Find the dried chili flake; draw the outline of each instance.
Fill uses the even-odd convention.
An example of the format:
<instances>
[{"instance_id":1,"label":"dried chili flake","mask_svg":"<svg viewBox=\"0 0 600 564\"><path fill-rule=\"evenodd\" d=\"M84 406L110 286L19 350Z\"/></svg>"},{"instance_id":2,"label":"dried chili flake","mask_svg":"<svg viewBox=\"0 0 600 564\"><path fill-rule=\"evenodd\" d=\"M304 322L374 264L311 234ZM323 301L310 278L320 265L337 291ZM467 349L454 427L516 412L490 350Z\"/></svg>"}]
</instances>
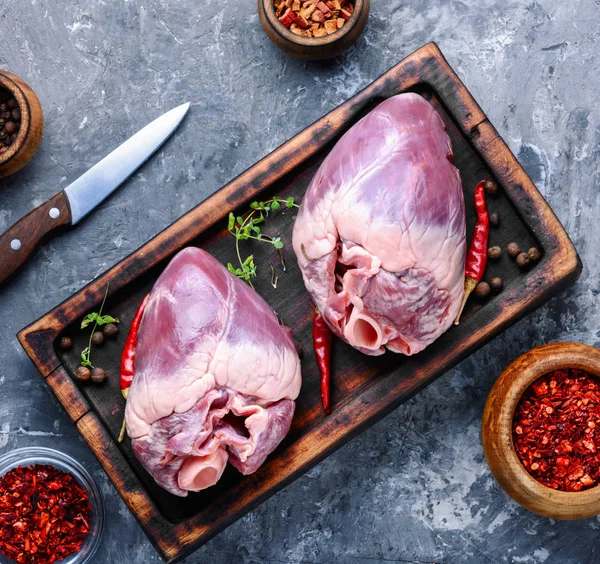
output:
<instances>
[{"instance_id":1,"label":"dried chili flake","mask_svg":"<svg viewBox=\"0 0 600 564\"><path fill-rule=\"evenodd\" d=\"M596 437L596 428L600 422L600 381L597 377L582 370L566 369L552 372L540 378L527 389L517 405L513 419L513 444L521 463L536 480L553 489L564 491L581 491L600 484L600 460L598 450L600 443L600 431Z\"/></svg>"},{"instance_id":2,"label":"dried chili flake","mask_svg":"<svg viewBox=\"0 0 600 564\"><path fill-rule=\"evenodd\" d=\"M324 37L340 29L351 16L354 8L351 0L273 0L276 15L280 22L293 33L307 37Z\"/></svg>"},{"instance_id":3,"label":"dried chili flake","mask_svg":"<svg viewBox=\"0 0 600 564\"><path fill-rule=\"evenodd\" d=\"M90 519L91 507L87 491L79 483L73 475L48 465L35 465L28 467L19 467L8 472L0 478L0 551L7 557L19 563L30 564L49 564L63 559L73 553L79 551L90 530Z\"/></svg>"}]
</instances>

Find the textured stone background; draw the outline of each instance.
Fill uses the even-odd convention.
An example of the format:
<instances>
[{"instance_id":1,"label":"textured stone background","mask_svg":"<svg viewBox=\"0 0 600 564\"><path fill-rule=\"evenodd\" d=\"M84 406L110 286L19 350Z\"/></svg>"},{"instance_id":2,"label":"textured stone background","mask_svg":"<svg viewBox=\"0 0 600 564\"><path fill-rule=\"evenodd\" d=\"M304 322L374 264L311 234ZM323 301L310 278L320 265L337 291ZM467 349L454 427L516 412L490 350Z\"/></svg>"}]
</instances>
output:
<instances>
[{"instance_id":1,"label":"textured stone background","mask_svg":"<svg viewBox=\"0 0 600 564\"><path fill-rule=\"evenodd\" d=\"M367 84L420 45L435 40L537 184L573 237L586 268L580 282L508 331L412 400L207 544L186 562L238 563L243 562L421 562L597 562L599 518L565 524L524 512L501 492L487 469L480 444L480 420L486 395L502 368L521 352L548 341L570 339L600 345L599 276L600 206L600 45L598 0L431 0L374 0L368 27L356 46L340 59L323 65L298 62L277 51L262 32L252 0L126 0L122 2L58 0L0 1L0 66L25 78L37 92L46 114L46 133L38 155L25 170L0 182L0 229L4 229L81 174L115 146L166 109L188 100L194 104L190 116L166 148L77 228L46 244L12 281L0 288L0 452L28 445L46 445L66 451L84 462L101 486L106 501L107 527L96 561L124 564L159 562L158 557L77 432L18 345L15 333L138 247L231 178Z\"/></svg>"}]
</instances>

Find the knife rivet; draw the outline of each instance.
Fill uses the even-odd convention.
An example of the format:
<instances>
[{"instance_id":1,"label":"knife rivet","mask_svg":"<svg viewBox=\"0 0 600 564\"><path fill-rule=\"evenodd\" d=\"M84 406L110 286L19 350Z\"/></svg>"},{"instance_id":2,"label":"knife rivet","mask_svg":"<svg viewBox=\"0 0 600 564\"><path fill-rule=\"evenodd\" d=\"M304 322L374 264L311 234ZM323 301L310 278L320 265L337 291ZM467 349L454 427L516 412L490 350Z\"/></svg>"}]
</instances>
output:
<instances>
[{"instance_id":1,"label":"knife rivet","mask_svg":"<svg viewBox=\"0 0 600 564\"><path fill-rule=\"evenodd\" d=\"M20 249L21 247L21 241L17 239L13 239L10 244L11 248L12 249L16 251Z\"/></svg>"},{"instance_id":2,"label":"knife rivet","mask_svg":"<svg viewBox=\"0 0 600 564\"><path fill-rule=\"evenodd\" d=\"M59 209L54 207L49 210L49 216L54 219L58 218L60 214L60 210Z\"/></svg>"}]
</instances>

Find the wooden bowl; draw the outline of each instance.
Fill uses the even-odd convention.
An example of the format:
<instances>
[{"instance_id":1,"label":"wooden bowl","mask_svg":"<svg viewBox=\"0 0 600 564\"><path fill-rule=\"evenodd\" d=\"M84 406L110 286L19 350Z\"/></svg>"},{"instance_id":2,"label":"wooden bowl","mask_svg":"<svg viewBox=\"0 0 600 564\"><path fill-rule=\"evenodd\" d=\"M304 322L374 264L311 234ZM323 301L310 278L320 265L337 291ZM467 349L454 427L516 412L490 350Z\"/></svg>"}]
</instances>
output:
<instances>
[{"instance_id":1,"label":"wooden bowl","mask_svg":"<svg viewBox=\"0 0 600 564\"><path fill-rule=\"evenodd\" d=\"M26 165L36 152L43 134L43 114L39 100L28 84L18 77L8 71L0 71L0 87L10 91L17 101L21 112L21 122L17 139L6 152L0 154L0 177L9 176Z\"/></svg>"},{"instance_id":2,"label":"wooden bowl","mask_svg":"<svg viewBox=\"0 0 600 564\"><path fill-rule=\"evenodd\" d=\"M370 8L370 0L354 0L354 10L351 16L338 31L327 36L317 38L305 37L294 34L281 23L276 16L273 0L258 0L258 7L259 17L264 30L275 45L285 52L300 59L311 60L323 60L335 57L354 44L362 32L366 24Z\"/></svg>"},{"instance_id":3,"label":"wooden bowl","mask_svg":"<svg viewBox=\"0 0 600 564\"><path fill-rule=\"evenodd\" d=\"M515 451L512 438L512 424L515 408L525 390L538 378L557 369L572 368L581 369L600 377L600 350L584 344L569 342L559 342L538 347L524 354L507 367L500 376L490 392L484 411L482 427L482 442L487 461L494 476L500 485L510 497L526 509L543 516L564 520L573 520L591 517L600 513L600 485L580 492L557 491L543 485L532 477L522 465Z\"/></svg>"}]
</instances>

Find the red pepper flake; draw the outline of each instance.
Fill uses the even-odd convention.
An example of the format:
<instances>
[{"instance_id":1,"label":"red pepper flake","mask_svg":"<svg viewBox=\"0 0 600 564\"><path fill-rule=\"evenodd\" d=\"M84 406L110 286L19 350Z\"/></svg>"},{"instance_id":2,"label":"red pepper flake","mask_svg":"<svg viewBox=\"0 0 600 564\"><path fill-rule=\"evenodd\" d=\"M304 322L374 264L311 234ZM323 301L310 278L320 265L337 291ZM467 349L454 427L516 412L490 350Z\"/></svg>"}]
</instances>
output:
<instances>
[{"instance_id":1,"label":"red pepper flake","mask_svg":"<svg viewBox=\"0 0 600 564\"><path fill-rule=\"evenodd\" d=\"M283 25L293 33L307 37L323 37L335 32L343 26L353 13L353 5L351 0L273 0L276 16Z\"/></svg>"},{"instance_id":2,"label":"red pepper flake","mask_svg":"<svg viewBox=\"0 0 600 564\"><path fill-rule=\"evenodd\" d=\"M90 519L91 507L87 492L72 475L49 465L35 465L28 467L19 467L8 472L0 478L0 551L7 557L21 564L51 564L79 551L90 530Z\"/></svg>"},{"instance_id":3,"label":"red pepper flake","mask_svg":"<svg viewBox=\"0 0 600 564\"><path fill-rule=\"evenodd\" d=\"M600 460L598 450L600 435L596 438L596 422L600 420L600 379L582 370L574 369L565 369L546 374L531 385L519 401L513 419L513 443L520 461L532 476L541 483L556 490L567 491L581 491L600 484Z\"/></svg>"}]
</instances>

